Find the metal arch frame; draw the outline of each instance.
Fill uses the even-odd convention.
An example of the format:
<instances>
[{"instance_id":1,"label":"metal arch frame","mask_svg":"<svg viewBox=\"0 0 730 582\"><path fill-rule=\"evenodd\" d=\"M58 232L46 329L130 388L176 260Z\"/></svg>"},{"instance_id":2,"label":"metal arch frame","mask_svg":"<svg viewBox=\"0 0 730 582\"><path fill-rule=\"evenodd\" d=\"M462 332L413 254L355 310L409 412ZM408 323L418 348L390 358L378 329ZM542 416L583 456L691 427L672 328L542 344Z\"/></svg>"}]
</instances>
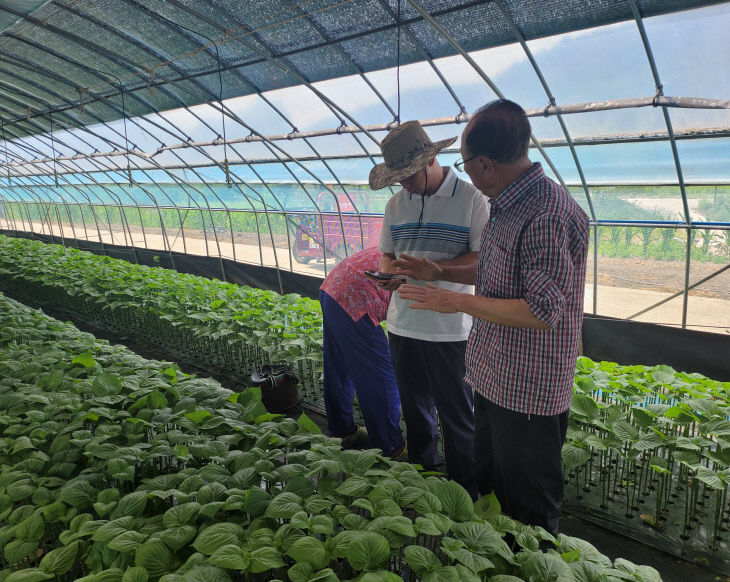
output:
<instances>
[{"instance_id":1,"label":"metal arch frame","mask_svg":"<svg viewBox=\"0 0 730 582\"><path fill-rule=\"evenodd\" d=\"M162 56L158 54L150 47L145 45L99 20L87 14L82 13L70 6L64 6L58 5L76 16L89 21L105 30L122 38L148 54L152 55L159 60ZM220 262L222 276L224 281L227 279L224 266L222 259L222 253L217 232L214 228L212 230ZM126 140L126 112L123 99L124 92L123 85L120 79L115 75L102 71L98 72L109 75L114 77L118 80L122 97L122 111L125 121L125 142ZM201 194L208 208L208 212L212 222L212 215L210 211L210 205L205 195ZM210 189L226 210L229 211L226 204L217 195L214 190ZM96 51L102 54L110 53L108 49L99 47ZM210 252L208 246L208 237L204 236L206 248L206 255L210 256ZM204 216L200 208L203 224L205 234L205 223ZM147 106L157 113L156 108L148 104ZM129 170L130 187L132 182L131 170ZM225 136L225 118L223 118L223 131ZM219 79L221 79L221 93L222 91L222 79L219 71ZM227 175L227 161L225 165ZM224 138L224 149L225 147L225 137ZM123 59L128 62L129 59ZM127 152L129 151L127 144ZM172 68L177 70L177 67Z\"/></svg>"},{"instance_id":2,"label":"metal arch frame","mask_svg":"<svg viewBox=\"0 0 730 582\"><path fill-rule=\"evenodd\" d=\"M395 119L397 114L388 102L367 77L364 71L349 52L342 47L340 42L331 38L326 30L314 19L312 14L303 11L302 7L288 0L288 3L292 10L297 11L329 45L333 47L352 64L358 75L372 91Z\"/></svg>"},{"instance_id":3,"label":"metal arch frame","mask_svg":"<svg viewBox=\"0 0 730 582\"><path fill-rule=\"evenodd\" d=\"M45 137L45 135L40 133L31 136L27 136L23 138L23 142L26 146L30 146L27 140L32 138L36 139L43 144L43 141L41 137ZM113 192L109 190L109 193L112 198L116 198L120 214L124 214L123 208L124 206L120 198L113 193ZM132 237L128 222L126 220L126 213L123 218L126 223L127 229L129 232L130 239ZM111 226L111 222L108 216L108 211L104 210L107 212L107 221L109 225L110 231L112 232ZM124 237L126 244L127 238L127 232L123 230ZM69 147L69 149L74 149L64 142L60 142L66 147ZM114 143L108 140L104 140L110 143ZM35 120L33 123L35 126ZM113 243L113 237L112 240Z\"/></svg>"},{"instance_id":4,"label":"metal arch frame","mask_svg":"<svg viewBox=\"0 0 730 582\"><path fill-rule=\"evenodd\" d=\"M84 194L78 186L72 184L77 190L81 191L84 196L87 200L89 204L97 226L97 233L100 238L100 232L98 228L98 223L96 220L96 216L93 208L94 204L88 196ZM94 179L95 184L100 186L109 192L112 197L116 197L119 203L120 213L124 212L123 208L125 206L116 195ZM84 128L84 131L93 135L94 135L103 141L113 144L109 139L91 132L88 128ZM98 166L102 166L99 161L92 158L86 158L89 162ZM70 170L68 172L75 173L78 171L84 171L79 168ZM108 217L108 211L107 214L107 222L111 232L112 230L110 221ZM98 200L98 204L103 207L106 207L106 204L100 200ZM24 142L31 136L26 136L20 139ZM63 144L70 149L75 150L69 144ZM108 168L100 170L103 172L111 171ZM83 142L85 141L78 136L74 137ZM92 191L91 191L95 198L98 196ZM100 243L103 245L103 241L99 238ZM113 132L115 131L111 128L108 128ZM126 241L126 232L124 232L125 238ZM128 222L126 227L129 229ZM65 112L64 115L68 115ZM87 142L86 145L90 145ZM83 220L83 213L82 216L82 221ZM126 215L124 217L126 221ZM132 236L130 231L130 237Z\"/></svg>"},{"instance_id":5,"label":"metal arch frame","mask_svg":"<svg viewBox=\"0 0 730 582\"><path fill-rule=\"evenodd\" d=\"M635 0L627 0L629 4L639 32L651 70L656 90L657 97L663 95L663 88L656 63L640 12ZM667 107L662 106L662 111L669 136L670 143L676 169L685 216L685 223L691 227L692 221L689 209L683 174L670 116ZM685 274L682 316L682 328L686 328L689 293L689 284L692 240L688 230L685 263Z\"/></svg>"},{"instance_id":6,"label":"metal arch frame","mask_svg":"<svg viewBox=\"0 0 730 582\"><path fill-rule=\"evenodd\" d=\"M224 164L223 168L226 176L226 183L231 186L229 161L227 155L227 144L225 128L226 110L223 103L223 84L220 61L220 55L217 43L206 35L188 28L178 23L173 23L160 14L156 13L152 15L159 20L164 20L166 25L177 33L183 36L188 36L177 29L181 28L195 35L201 36L213 44L216 50L215 56L218 69L219 86L220 88L218 99L223 126L223 135L218 134L219 138L222 139L224 150ZM277 276L280 289L283 293L283 284L281 279L279 262L275 243L273 230L266 205L262 197L260 197L263 204L267 220L277 272ZM231 243L235 261L235 244L230 216L230 210L223 200L221 199L212 187L208 186L211 191L225 208L228 215L229 223L231 230ZM214 228L213 231L218 248L221 268L224 280L226 279L225 270L217 234ZM260 231L257 219L257 232L259 239L260 257L262 265L263 263L263 251L261 244ZM133 0L124 0L128 3L131 3L143 10L149 13L147 8L141 6ZM199 179L200 176L196 169L192 170ZM210 102L207 105L213 109L216 107ZM238 186L238 190L246 197L245 193ZM274 197L282 208L284 207L278 199ZM206 200L208 207L210 214L210 207ZM290 269L291 267L291 254L290 256ZM253 209L253 204L249 201ZM203 183L207 184L203 179Z\"/></svg>"},{"instance_id":7,"label":"metal arch frame","mask_svg":"<svg viewBox=\"0 0 730 582\"><path fill-rule=\"evenodd\" d=\"M101 239L100 229L99 229L95 211L93 209L94 203L92 203L90 197L84 193L84 190L77 185L72 183L66 179L65 174L61 177L71 186L86 198L92 210L92 213L94 217L97 228L97 234L100 242L103 247L103 242ZM111 233L112 232L111 221L108 214L107 204L100 199L97 194L86 185L85 186L97 200L97 205L103 207L107 216L107 224ZM28 136L24 136L26 137L20 138L23 142L22 147L25 149L31 149L30 144L27 143ZM121 213L123 206L121 199L117 198L118 202L117 206L120 210ZM92 177L93 182L108 191L102 184L100 184ZM76 170L71 170L70 173L76 173L82 170L78 169ZM114 199L115 195L109 190L109 193ZM49 186L44 183L41 183L42 186ZM27 176L27 178L32 178L32 176ZM126 241L126 231L124 234ZM67 194L71 195L70 190ZM65 168L65 164L61 165ZM41 141L39 137L39 141Z\"/></svg>"},{"instance_id":8,"label":"metal arch frame","mask_svg":"<svg viewBox=\"0 0 730 582\"><path fill-rule=\"evenodd\" d=\"M512 16L502 0L495 0L495 4L507 22L515 37L521 46L532 66L548 98L549 104L557 108L556 100L522 33L517 26ZM557 111L556 116L565 137L577 170L590 212L591 218L595 222L597 218L589 189L587 185L584 173L570 134L562 115ZM597 253L598 249L597 236L597 228L593 227L594 246L593 277L593 313L597 314L598 285L597 280Z\"/></svg>"},{"instance_id":9,"label":"metal arch frame","mask_svg":"<svg viewBox=\"0 0 730 582\"><path fill-rule=\"evenodd\" d=\"M91 43L87 43L92 46L92 51L104 56L113 62L117 61L121 61L122 68L126 67L133 71L135 65L125 58L113 53L107 49ZM71 10L71 7L61 6L79 16L86 19L103 28L111 33L115 33L121 36L125 36L107 25L87 15ZM99 74L115 77L119 81L122 97L123 95L123 86L120 79L115 75L95 68L88 65L82 65L83 68L90 69ZM134 42L137 47L149 54L153 52L150 47ZM221 257L220 245L217 234L214 229L213 232L218 250L219 257ZM171 261L174 263L170 246L166 235L164 236L170 255ZM51 31L65 38L76 35L61 34L55 28ZM210 256L207 237L204 237L206 248L206 254ZM122 106L122 114L125 120L125 127L126 125L126 109ZM145 104L148 108L155 112L158 110L154 107L149 104ZM204 194L203 197L210 213L210 206ZM221 266L224 280L226 279L222 261L221 262ZM79 63L66 59L68 62L72 62L75 66L79 66ZM134 95L136 100L140 100L139 95ZM131 41L131 38L125 37L126 41ZM161 221L161 226L164 232L164 225ZM38 27L40 23L33 22ZM157 58L160 58L159 55L153 55ZM131 184L131 170L130 173L130 182ZM201 208L201 217L203 216ZM42 22L40 25L45 26ZM129 152L128 147L127 148L127 152Z\"/></svg>"}]
</instances>

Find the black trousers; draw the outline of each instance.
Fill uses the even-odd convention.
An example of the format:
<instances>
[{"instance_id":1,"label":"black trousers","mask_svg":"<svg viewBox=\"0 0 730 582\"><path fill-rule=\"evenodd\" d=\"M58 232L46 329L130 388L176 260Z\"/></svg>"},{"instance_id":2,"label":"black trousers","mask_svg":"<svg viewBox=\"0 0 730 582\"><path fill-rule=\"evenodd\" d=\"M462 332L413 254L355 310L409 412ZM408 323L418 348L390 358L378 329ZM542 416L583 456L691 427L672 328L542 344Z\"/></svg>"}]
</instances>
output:
<instances>
[{"instance_id":1,"label":"black trousers","mask_svg":"<svg viewBox=\"0 0 730 582\"><path fill-rule=\"evenodd\" d=\"M409 462L421 464L425 469L446 472L448 477L458 482L475 498L477 494L473 469L474 418L472 389L464 382L466 341L448 342L432 342L405 337L389 333L389 341L401 402L401 408L406 425ZM439 419L443 435L443 448L445 455L445 464L438 451L439 429Z\"/></svg>"},{"instance_id":2,"label":"black trousers","mask_svg":"<svg viewBox=\"0 0 730 582\"><path fill-rule=\"evenodd\" d=\"M504 409L475 393L474 398L475 420L475 454L476 478L480 495L486 495L493 491L501 504L502 512L525 524L541 526L552 534L557 534L564 487L561 451L566 437L569 411L553 416L528 415Z\"/></svg>"}]
</instances>

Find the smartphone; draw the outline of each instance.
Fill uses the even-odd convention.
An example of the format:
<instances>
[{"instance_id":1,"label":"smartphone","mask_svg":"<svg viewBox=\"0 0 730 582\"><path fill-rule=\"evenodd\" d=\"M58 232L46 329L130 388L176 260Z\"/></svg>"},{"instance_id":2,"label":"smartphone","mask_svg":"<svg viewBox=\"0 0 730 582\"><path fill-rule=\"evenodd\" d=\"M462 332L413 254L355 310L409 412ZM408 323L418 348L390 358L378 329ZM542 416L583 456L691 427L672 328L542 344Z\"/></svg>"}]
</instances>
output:
<instances>
[{"instance_id":1,"label":"smartphone","mask_svg":"<svg viewBox=\"0 0 730 582\"><path fill-rule=\"evenodd\" d=\"M364 271L365 276L376 281L387 281L393 279L398 279L404 282L406 281L406 278L402 275L387 273L376 271L366 270L368 271Z\"/></svg>"}]
</instances>

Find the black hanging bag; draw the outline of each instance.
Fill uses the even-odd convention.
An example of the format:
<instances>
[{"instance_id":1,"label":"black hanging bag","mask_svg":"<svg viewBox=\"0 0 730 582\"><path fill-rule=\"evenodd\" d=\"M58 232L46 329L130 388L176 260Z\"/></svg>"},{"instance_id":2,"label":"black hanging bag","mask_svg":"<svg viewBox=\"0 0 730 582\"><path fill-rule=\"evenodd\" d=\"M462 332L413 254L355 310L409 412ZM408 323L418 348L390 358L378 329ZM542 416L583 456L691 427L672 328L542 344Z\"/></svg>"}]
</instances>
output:
<instances>
[{"instance_id":1,"label":"black hanging bag","mask_svg":"<svg viewBox=\"0 0 730 582\"><path fill-rule=\"evenodd\" d=\"M253 384L260 387L262 402L269 413L283 413L297 405L300 399L297 387L299 380L287 365L265 365L251 375L251 380Z\"/></svg>"}]
</instances>

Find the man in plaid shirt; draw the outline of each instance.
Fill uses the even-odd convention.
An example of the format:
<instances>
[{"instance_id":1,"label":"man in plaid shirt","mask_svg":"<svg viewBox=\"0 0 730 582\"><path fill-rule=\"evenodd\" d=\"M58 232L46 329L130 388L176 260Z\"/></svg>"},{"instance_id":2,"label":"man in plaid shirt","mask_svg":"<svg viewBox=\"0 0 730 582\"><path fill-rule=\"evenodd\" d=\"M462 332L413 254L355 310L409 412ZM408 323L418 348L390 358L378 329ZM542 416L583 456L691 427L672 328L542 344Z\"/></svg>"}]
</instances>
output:
<instances>
[{"instance_id":1,"label":"man in plaid shirt","mask_svg":"<svg viewBox=\"0 0 730 582\"><path fill-rule=\"evenodd\" d=\"M481 495L494 491L505 513L518 520L557 533L563 494L563 480L561 450L565 439L583 314L584 286L589 231L588 218L566 190L544 175L541 165L527 158L531 129L523 108L509 100L497 100L478 110L464 130L461 143L462 160L454 165L466 171L473 183L491 202L490 220L483 233L476 267L442 266L406 255L396 262L400 272L413 278L476 283L476 295L456 293L429 285L425 287L406 285L400 287L400 297L413 301L412 309L427 309L443 313L464 312L475 317L466 352L466 381L475 391L475 463Z\"/></svg>"}]
</instances>

